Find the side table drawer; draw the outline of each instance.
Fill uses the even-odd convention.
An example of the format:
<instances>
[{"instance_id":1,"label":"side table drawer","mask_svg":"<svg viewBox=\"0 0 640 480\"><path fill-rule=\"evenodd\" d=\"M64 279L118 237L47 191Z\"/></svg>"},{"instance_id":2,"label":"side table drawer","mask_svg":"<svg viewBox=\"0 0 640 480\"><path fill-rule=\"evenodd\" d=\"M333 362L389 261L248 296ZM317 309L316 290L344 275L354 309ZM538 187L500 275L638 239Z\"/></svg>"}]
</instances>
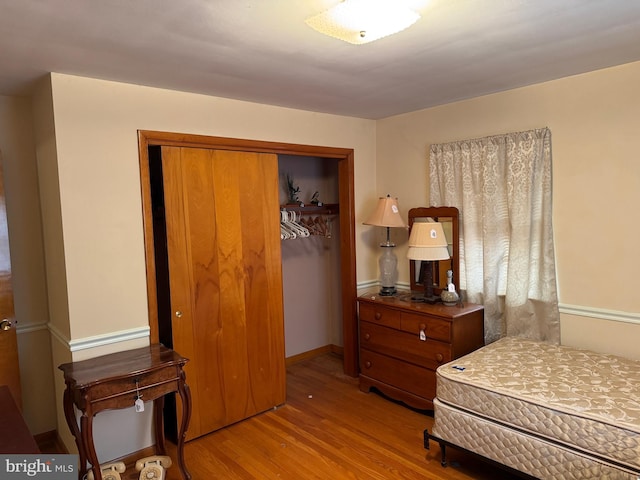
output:
<instances>
[{"instance_id":1,"label":"side table drawer","mask_svg":"<svg viewBox=\"0 0 640 480\"><path fill-rule=\"evenodd\" d=\"M134 390L119 396L96 399L92 403L93 410L117 409L133 407L139 391L143 402L153 401L166 394L177 391L178 385L178 378L159 384L155 386L147 387L138 391Z\"/></svg>"},{"instance_id":2,"label":"side table drawer","mask_svg":"<svg viewBox=\"0 0 640 480\"><path fill-rule=\"evenodd\" d=\"M451 342L451 322L443 319L422 314L402 312L401 315L401 330L418 335L421 330L425 330L426 337L446 342Z\"/></svg>"},{"instance_id":3,"label":"side table drawer","mask_svg":"<svg viewBox=\"0 0 640 480\"><path fill-rule=\"evenodd\" d=\"M426 368L434 370L442 364L452 360L451 345L428 338L426 341L420 340L419 335L404 332L367 322L360 322L360 345L362 349L368 349Z\"/></svg>"},{"instance_id":4,"label":"side table drawer","mask_svg":"<svg viewBox=\"0 0 640 480\"><path fill-rule=\"evenodd\" d=\"M174 367L147 372L140 375L120 379L116 378L100 382L88 390L85 397L91 403L94 410L105 408L125 408L133 405L138 394L140 394L143 401L150 401L170 392L176 391L179 374L178 368Z\"/></svg>"},{"instance_id":5,"label":"side table drawer","mask_svg":"<svg viewBox=\"0 0 640 480\"><path fill-rule=\"evenodd\" d=\"M401 324L401 316L400 312L394 309L386 308L382 306L370 304L363 302L359 302L359 320L375 323L389 327L399 329Z\"/></svg>"},{"instance_id":6,"label":"side table drawer","mask_svg":"<svg viewBox=\"0 0 640 480\"><path fill-rule=\"evenodd\" d=\"M363 349L361 352L361 375L368 377L414 394L430 401L435 398L436 390L436 379L434 371L406 363L402 361Z\"/></svg>"}]
</instances>

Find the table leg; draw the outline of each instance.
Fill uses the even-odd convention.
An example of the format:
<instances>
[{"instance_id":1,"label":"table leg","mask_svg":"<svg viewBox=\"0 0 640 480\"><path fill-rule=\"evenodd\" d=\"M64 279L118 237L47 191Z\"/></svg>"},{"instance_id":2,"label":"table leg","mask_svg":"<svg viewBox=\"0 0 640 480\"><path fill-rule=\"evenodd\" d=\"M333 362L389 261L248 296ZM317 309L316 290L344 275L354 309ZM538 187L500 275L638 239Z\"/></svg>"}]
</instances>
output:
<instances>
[{"instance_id":1,"label":"table leg","mask_svg":"<svg viewBox=\"0 0 640 480\"><path fill-rule=\"evenodd\" d=\"M190 390L185 380L185 372L181 370L180 378L178 385L178 390L182 403L182 418L178 438L177 450L178 464L184 480L190 480L191 476L188 471L184 459L184 444L191 414L191 399Z\"/></svg>"},{"instance_id":2,"label":"table leg","mask_svg":"<svg viewBox=\"0 0 640 480\"><path fill-rule=\"evenodd\" d=\"M155 435L156 451L158 455L166 455L166 449L164 431L163 411L164 403L164 396L161 396L154 400L153 404L154 412L154 423Z\"/></svg>"},{"instance_id":3,"label":"table leg","mask_svg":"<svg viewBox=\"0 0 640 480\"><path fill-rule=\"evenodd\" d=\"M94 479L97 480L102 480L102 475L99 462L97 456L93 439L92 423L93 417L92 413L83 412L80 421L81 437L85 446L87 458L93 469Z\"/></svg>"},{"instance_id":4,"label":"table leg","mask_svg":"<svg viewBox=\"0 0 640 480\"><path fill-rule=\"evenodd\" d=\"M75 415L75 411L71 392L68 388L64 390L63 399L63 407L66 420L69 428L74 438L79 454L79 463L78 478L81 480L86 473L87 469L87 457L85 448Z\"/></svg>"}]
</instances>

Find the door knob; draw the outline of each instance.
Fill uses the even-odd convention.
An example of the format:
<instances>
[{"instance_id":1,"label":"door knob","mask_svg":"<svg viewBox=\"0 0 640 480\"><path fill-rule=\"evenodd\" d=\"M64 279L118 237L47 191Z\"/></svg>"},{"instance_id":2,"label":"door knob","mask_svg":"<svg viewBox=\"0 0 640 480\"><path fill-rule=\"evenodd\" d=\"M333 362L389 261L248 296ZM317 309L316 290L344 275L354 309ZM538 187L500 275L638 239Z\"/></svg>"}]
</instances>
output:
<instances>
[{"instance_id":1,"label":"door knob","mask_svg":"<svg viewBox=\"0 0 640 480\"><path fill-rule=\"evenodd\" d=\"M182 313L181 311L177 311L176 310L175 315L177 318L181 318L182 317Z\"/></svg>"},{"instance_id":2,"label":"door knob","mask_svg":"<svg viewBox=\"0 0 640 480\"><path fill-rule=\"evenodd\" d=\"M7 319L4 319L0 321L0 330L10 330L13 326L13 324L11 320Z\"/></svg>"}]
</instances>

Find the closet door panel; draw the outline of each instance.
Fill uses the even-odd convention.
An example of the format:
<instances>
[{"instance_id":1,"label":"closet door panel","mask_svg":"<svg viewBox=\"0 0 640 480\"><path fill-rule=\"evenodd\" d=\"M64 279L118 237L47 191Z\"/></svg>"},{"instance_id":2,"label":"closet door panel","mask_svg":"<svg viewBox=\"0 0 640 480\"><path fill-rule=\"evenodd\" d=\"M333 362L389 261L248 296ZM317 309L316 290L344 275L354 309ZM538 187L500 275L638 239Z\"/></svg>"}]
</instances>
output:
<instances>
[{"instance_id":1,"label":"closet door panel","mask_svg":"<svg viewBox=\"0 0 640 480\"><path fill-rule=\"evenodd\" d=\"M256 405L278 405L284 403L286 396L283 289L279 210L278 160L275 154L253 154L252 168L246 169L240 167L238 174L242 184L239 197L243 255L244 265L244 295L247 323L246 335L248 371L252 373L248 378L249 396ZM239 161L230 159L236 168L243 164ZM272 384L272 389L261 388L266 384Z\"/></svg>"},{"instance_id":2,"label":"closet door panel","mask_svg":"<svg viewBox=\"0 0 640 480\"><path fill-rule=\"evenodd\" d=\"M183 149L174 147L162 147L162 162L164 194L170 285L170 299L172 314L172 334L173 348L191 361L185 365L187 382L191 389L193 405L190 424L187 434L187 439L195 438L203 433L203 429L216 415L221 423L224 416L222 406L218 395L211 391L211 386L207 384L207 368L209 364L198 339L210 337L199 332L208 322L198 322L196 290L202 281L196 277L192 259L194 254L191 231L192 227L204 227L200 222L193 222L194 218L189 213L190 196L183 193L187 190L192 196L195 192L190 187L190 177L188 173L187 162L183 160ZM207 405L207 396L211 399L211 404ZM178 412L177 418L182 418L182 413ZM177 401L177 409L182 406Z\"/></svg>"},{"instance_id":3,"label":"closet door panel","mask_svg":"<svg viewBox=\"0 0 640 480\"><path fill-rule=\"evenodd\" d=\"M187 438L194 438L271 408L285 401L285 382L282 295L278 211L277 157L273 155L188 148L163 147L163 164L171 298L172 309L182 314L172 320L174 348L191 359L187 380L190 385L196 384L193 394L193 415Z\"/></svg>"}]
</instances>

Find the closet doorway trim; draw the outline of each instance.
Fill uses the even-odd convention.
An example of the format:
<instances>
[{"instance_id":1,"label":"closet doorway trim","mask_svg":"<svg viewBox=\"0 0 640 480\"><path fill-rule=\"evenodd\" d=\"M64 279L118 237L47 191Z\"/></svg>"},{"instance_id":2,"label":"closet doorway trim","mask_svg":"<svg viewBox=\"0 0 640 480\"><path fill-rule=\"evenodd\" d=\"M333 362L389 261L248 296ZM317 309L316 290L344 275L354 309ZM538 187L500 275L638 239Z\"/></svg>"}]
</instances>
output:
<instances>
[{"instance_id":1,"label":"closet doorway trim","mask_svg":"<svg viewBox=\"0 0 640 480\"><path fill-rule=\"evenodd\" d=\"M145 247L145 255L147 270L147 289L150 331L150 341L156 344L159 340L154 249L148 149L151 146L171 146L205 148L301 156L310 156L338 160L340 243L341 267L343 339L343 362L345 374L356 377L359 370L358 365L356 301L357 294L355 248L354 149L283 143L156 131L138 130L138 136Z\"/></svg>"}]
</instances>

